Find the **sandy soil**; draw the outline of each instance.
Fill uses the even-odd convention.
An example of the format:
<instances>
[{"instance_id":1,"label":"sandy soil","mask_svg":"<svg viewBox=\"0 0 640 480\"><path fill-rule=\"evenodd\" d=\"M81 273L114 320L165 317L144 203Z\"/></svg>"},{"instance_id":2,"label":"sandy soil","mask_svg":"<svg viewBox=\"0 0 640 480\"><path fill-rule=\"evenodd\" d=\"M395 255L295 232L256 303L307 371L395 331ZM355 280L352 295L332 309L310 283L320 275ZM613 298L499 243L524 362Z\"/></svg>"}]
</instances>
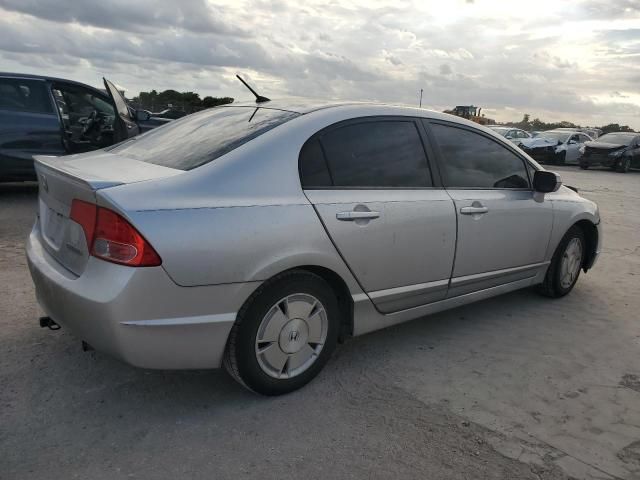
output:
<instances>
[{"instance_id":1,"label":"sandy soil","mask_svg":"<svg viewBox=\"0 0 640 480\"><path fill-rule=\"evenodd\" d=\"M602 170L582 171L568 167L558 169L566 182L600 204L605 230L605 249L595 269L581 278L570 296L552 302L527 289L357 338L340 347L323 373L305 389L282 398L260 398L241 389L223 371L171 372L137 370L95 352L82 353L79 340L64 331L50 332L37 326L38 311L22 247L33 220L37 199L33 185L0 185L0 479L80 478L84 479L159 478L354 478L489 479L640 478L640 175L640 171L624 175Z\"/></svg>"}]
</instances>

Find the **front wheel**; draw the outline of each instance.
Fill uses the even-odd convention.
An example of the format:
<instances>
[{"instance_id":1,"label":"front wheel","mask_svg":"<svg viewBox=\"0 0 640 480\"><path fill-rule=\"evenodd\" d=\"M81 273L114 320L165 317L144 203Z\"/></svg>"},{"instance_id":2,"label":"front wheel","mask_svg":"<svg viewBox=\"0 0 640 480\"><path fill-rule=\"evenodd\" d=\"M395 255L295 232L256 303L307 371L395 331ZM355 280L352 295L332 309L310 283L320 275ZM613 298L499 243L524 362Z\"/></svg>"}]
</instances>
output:
<instances>
[{"instance_id":1,"label":"front wheel","mask_svg":"<svg viewBox=\"0 0 640 480\"><path fill-rule=\"evenodd\" d=\"M558 246L553 256L544 280L538 289L541 294L553 298L558 298L567 295L574 287L578 279L584 261L585 253L585 239L582 231L578 226L573 226L565 235Z\"/></svg>"},{"instance_id":2,"label":"front wheel","mask_svg":"<svg viewBox=\"0 0 640 480\"><path fill-rule=\"evenodd\" d=\"M267 282L259 288L240 311L230 334L224 358L224 364L228 372L241 384L251 390L266 395L279 395L301 388L318 374L330 357L336 345L339 331L341 314L336 297L332 289L320 276L304 271L290 271L282 274Z\"/></svg>"},{"instance_id":3,"label":"front wheel","mask_svg":"<svg viewBox=\"0 0 640 480\"><path fill-rule=\"evenodd\" d=\"M559 165L565 165L566 159L566 152L562 152L556 156L556 164Z\"/></svg>"},{"instance_id":4,"label":"front wheel","mask_svg":"<svg viewBox=\"0 0 640 480\"><path fill-rule=\"evenodd\" d=\"M631 163L631 157L625 157L623 158L622 158L617 168L617 171L621 173L628 173L630 169Z\"/></svg>"}]
</instances>

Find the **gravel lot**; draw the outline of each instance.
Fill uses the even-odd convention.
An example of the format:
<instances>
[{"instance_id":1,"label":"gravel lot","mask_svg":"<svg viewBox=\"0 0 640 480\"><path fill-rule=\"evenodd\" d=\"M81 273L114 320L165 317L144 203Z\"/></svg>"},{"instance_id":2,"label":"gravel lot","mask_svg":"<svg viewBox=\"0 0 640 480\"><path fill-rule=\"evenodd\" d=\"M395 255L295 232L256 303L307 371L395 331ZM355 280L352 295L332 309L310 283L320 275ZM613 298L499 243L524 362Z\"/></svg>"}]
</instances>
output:
<instances>
[{"instance_id":1,"label":"gravel lot","mask_svg":"<svg viewBox=\"0 0 640 480\"><path fill-rule=\"evenodd\" d=\"M558 168L566 182L599 203L605 230L605 249L595 269L581 278L570 296L553 302L530 291L520 291L360 337L342 345L321 375L304 390L279 398L260 398L241 389L222 371L172 372L138 370L95 352L82 353L79 341L63 330L54 333L37 326L38 310L22 247L35 213L38 193L33 185L0 185L0 479L241 478L359 478L488 479L640 478L640 171L624 175L602 170L581 171L571 167Z\"/></svg>"}]
</instances>

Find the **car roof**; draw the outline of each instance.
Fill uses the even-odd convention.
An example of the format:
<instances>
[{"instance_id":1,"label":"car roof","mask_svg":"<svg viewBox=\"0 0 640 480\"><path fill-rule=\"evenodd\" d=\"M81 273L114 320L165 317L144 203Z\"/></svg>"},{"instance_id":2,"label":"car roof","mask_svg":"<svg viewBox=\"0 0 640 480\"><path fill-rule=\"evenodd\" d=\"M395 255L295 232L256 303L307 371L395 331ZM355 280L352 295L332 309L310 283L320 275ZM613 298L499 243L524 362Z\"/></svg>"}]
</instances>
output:
<instances>
[{"instance_id":1,"label":"car roof","mask_svg":"<svg viewBox=\"0 0 640 480\"><path fill-rule=\"evenodd\" d=\"M48 76L31 74L14 73L6 72L0 72L0 77L21 79L36 80L46 81L53 82L62 82L96 90L100 91L99 88L76 81L72 80Z\"/></svg>"}]
</instances>

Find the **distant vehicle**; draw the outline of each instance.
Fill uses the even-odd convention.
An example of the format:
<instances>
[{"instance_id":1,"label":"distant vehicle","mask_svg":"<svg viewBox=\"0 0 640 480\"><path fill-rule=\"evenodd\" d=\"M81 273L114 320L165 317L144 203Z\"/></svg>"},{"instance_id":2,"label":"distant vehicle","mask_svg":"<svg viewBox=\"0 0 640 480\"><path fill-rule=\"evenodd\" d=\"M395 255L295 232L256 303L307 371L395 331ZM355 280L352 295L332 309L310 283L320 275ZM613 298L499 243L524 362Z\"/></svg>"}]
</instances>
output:
<instances>
[{"instance_id":1,"label":"distant vehicle","mask_svg":"<svg viewBox=\"0 0 640 480\"><path fill-rule=\"evenodd\" d=\"M57 156L85 152L106 147L171 121L167 119L155 119L147 112L132 109L114 85L104 78L106 93L90 86L74 81L36 75L0 73L0 181L22 181L35 179L33 155L48 155Z\"/></svg>"},{"instance_id":2,"label":"distant vehicle","mask_svg":"<svg viewBox=\"0 0 640 480\"><path fill-rule=\"evenodd\" d=\"M536 137L522 140L519 147L533 158L542 163L563 165L564 164L578 164L578 159L580 156L580 149L585 142L593 140L587 134L573 130L558 129L539 133Z\"/></svg>"},{"instance_id":3,"label":"distant vehicle","mask_svg":"<svg viewBox=\"0 0 640 480\"><path fill-rule=\"evenodd\" d=\"M602 134L602 130L596 128L592 128L576 127L575 128L569 127L560 127L553 130L556 131L560 131L581 132L587 134L590 138L595 139Z\"/></svg>"},{"instance_id":4,"label":"distant vehicle","mask_svg":"<svg viewBox=\"0 0 640 480\"><path fill-rule=\"evenodd\" d=\"M167 369L198 369L225 366L234 378L252 391L276 396L300 388L320 372L341 337L362 334L535 284L545 296L560 297L570 293L581 272L590 270L600 250L600 218L597 205L561 184L559 175L545 170L496 132L463 119L422 109L366 104L293 103L264 100L256 94L260 103L222 106L195 113L157 130L101 151L58 159L36 156L39 181L39 213L27 243L27 258L39 301L47 316L40 320L42 326L61 325L95 348L139 367Z\"/></svg>"},{"instance_id":5,"label":"distant vehicle","mask_svg":"<svg viewBox=\"0 0 640 480\"><path fill-rule=\"evenodd\" d=\"M631 168L640 168L640 134L632 132L616 132L606 134L600 137L596 140L587 142L580 150L582 155L579 160L579 164L581 168L585 169L595 165L601 165L618 171L624 173L628 172Z\"/></svg>"},{"instance_id":6,"label":"distant vehicle","mask_svg":"<svg viewBox=\"0 0 640 480\"><path fill-rule=\"evenodd\" d=\"M481 113L482 108L471 105L466 106L457 106L451 110L445 110L444 113L453 115L470 120L476 123L483 125L489 125L495 123L494 119L485 118Z\"/></svg>"},{"instance_id":7,"label":"distant vehicle","mask_svg":"<svg viewBox=\"0 0 640 480\"><path fill-rule=\"evenodd\" d=\"M516 145L520 145L521 141L525 139L533 138L529 133L521 129L516 128L512 127L493 125L489 125L488 127L495 131Z\"/></svg>"}]
</instances>

